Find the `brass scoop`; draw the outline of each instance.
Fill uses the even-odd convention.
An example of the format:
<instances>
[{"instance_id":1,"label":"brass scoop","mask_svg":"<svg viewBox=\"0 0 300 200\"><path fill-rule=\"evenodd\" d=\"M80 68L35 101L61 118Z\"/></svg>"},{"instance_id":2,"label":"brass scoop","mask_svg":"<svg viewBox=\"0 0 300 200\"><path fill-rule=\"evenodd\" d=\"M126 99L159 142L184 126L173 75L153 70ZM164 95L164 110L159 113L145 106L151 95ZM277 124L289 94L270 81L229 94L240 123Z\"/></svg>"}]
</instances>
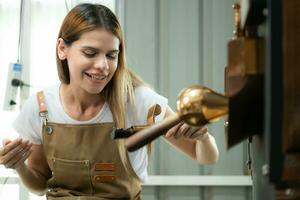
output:
<instances>
[{"instance_id":1,"label":"brass scoop","mask_svg":"<svg viewBox=\"0 0 300 200\"><path fill-rule=\"evenodd\" d=\"M153 125L138 132L126 139L125 144L126 148L130 151L134 151L145 145L149 143L161 135L165 134L167 130L174 126L182 121L193 126L202 126L208 123L215 122L228 113L228 98L221 94L217 93L206 87L197 85L194 85L182 90L179 94L177 101L177 111L174 115L169 117L165 119L159 123Z\"/></svg>"}]
</instances>

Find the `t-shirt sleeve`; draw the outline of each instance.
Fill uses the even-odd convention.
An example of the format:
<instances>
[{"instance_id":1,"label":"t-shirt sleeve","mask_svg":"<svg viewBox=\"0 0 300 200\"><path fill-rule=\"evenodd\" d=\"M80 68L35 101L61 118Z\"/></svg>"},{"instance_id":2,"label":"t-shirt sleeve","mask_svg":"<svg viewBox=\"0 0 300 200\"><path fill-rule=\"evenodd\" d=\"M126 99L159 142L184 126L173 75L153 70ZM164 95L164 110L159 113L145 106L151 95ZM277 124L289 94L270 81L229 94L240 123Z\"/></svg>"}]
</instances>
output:
<instances>
[{"instance_id":1,"label":"t-shirt sleeve","mask_svg":"<svg viewBox=\"0 0 300 200\"><path fill-rule=\"evenodd\" d=\"M36 96L32 94L25 102L20 112L17 117L14 121L13 123L13 127L20 136L20 137L28 140L35 144L40 144L42 143L41 132L41 128L42 128L41 124L41 120L39 116L38 106Z\"/></svg>"}]
</instances>

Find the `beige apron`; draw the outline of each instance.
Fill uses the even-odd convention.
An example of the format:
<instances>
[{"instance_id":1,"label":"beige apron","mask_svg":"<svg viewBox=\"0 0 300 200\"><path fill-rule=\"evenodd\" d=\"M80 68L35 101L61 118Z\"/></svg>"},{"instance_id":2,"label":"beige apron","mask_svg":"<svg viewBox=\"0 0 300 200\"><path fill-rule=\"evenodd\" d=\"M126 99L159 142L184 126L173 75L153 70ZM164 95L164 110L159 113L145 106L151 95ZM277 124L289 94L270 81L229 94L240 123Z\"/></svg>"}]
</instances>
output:
<instances>
[{"instance_id":1,"label":"beige apron","mask_svg":"<svg viewBox=\"0 0 300 200\"><path fill-rule=\"evenodd\" d=\"M47 109L45 104L43 92L37 93L40 115L43 119L43 148L49 166L52 172L52 176L47 183L48 190L46 194L48 200L84 200L129 199L140 199L141 189L140 181L131 165L127 152L124 145L124 139L112 140L110 134L113 129L114 123L86 124L77 125L53 123L47 121ZM154 116L148 115L148 122L154 123ZM152 108L148 113L154 113Z\"/></svg>"}]
</instances>

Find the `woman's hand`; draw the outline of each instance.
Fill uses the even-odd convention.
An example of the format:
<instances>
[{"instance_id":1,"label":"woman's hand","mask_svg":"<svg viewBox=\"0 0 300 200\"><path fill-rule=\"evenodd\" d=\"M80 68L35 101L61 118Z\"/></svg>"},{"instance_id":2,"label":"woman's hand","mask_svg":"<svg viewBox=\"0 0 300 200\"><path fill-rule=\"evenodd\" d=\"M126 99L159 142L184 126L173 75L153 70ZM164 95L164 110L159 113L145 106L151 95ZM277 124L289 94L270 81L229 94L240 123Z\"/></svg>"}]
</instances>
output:
<instances>
[{"instance_id":1,"label":"woman's hand","mask_svg":"<svg viewBox=\"0 0 300 200\"><path fill-rule=\"evenodd\" d=\"M16 169L23 165L25 161L29 156L31 153L31 149L32 143L27 140L21 139L19 138L12 141L5 138L2 142L2 146L0 149L0 164L4 165L7 168Z\"/></svg>"},{"instance_id":2,"label":"woman's hand","mask_svg":"<svg viewBox=\"0 0 300 200\"><path fill-rule=\"evenodd\" d=\"M201 164L214 164L218 161L219 153L214 137L208 133L208 128L205 126L201 127L197 127L189 125L183 122L181 122L167 131L165 137L167 140L169 142L177 148L191 157L192 159L196 160ZM166 111L165 118L175 113L168 106Z\"/></svg>"},{"instance_id":3,"label":"woman's hand","mask_svg":"<svg viewBox=\"0 0 300 200\"><path fill-rule=\"evenodd\" d=\"M183 122L180 123L168 130L168 131L165 136L168 138L170 137L174 137L176 139L183 137L189 139L198 140L202 140L208 137L208 129L206 126L198 127L192 126L187 124Z\"/></svg>"}]
</instances>

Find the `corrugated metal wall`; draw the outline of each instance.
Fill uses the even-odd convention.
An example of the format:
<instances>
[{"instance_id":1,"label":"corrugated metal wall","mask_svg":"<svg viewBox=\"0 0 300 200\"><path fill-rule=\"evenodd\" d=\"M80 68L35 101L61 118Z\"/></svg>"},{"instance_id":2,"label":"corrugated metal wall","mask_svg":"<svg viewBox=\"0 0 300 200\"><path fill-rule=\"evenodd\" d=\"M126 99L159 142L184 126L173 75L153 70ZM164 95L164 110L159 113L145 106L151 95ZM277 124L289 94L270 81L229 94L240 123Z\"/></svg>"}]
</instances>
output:
<instances>
[{"instance_id":1,"label":"corrugated metal wall","mask_svg":"<svg viewBox=\"0 0 300 200\"><path fill-rule=\"evenodd\" d=\"M233 14L231 6L234 2L233 0L126 0L124 14L124 27L127 49L128 64L131 68L160 93L169 98L170 104L174 110L177 96L181 89L192 84L203 84L223 94L224 80L224 68L226 64L226 45L232 35L233 25ZM220 152L220 159L217 165L211 166L200 166L171 147L160 139L155 142L154 155L151 162L150 172L154 175L246 175L245 163L247 158L245 144L240 144L227 152L225 145L223 120L214 124L209 125L210 132L215 136ZM143 191L143 199L150 199L163 200L167 199L202 200L251 200L251 187L206 187L192 186L186 187L170 186L144 186Z\"/></svg>"}]
</instances>

